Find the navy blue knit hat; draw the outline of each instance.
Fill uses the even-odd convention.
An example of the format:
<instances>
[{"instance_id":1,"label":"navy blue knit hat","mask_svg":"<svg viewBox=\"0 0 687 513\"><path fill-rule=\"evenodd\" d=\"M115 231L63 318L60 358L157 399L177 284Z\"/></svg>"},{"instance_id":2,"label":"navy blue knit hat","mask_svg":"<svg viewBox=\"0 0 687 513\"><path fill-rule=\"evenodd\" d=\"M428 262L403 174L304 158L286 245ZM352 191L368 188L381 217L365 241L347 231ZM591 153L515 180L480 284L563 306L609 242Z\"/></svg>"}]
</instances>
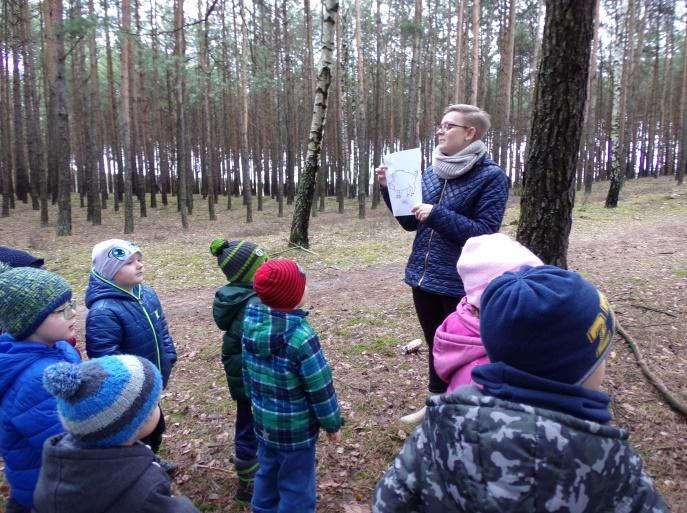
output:
<instances>
[{"instance_id":1,"label":"navy blue knit hat","mask_svg":"<svg viewBox=\"0 0 687 513\"><path fill-rule=\"evenodd\" d=\"M492 281L483 293L480 320L481 338L491 362L502 362L512 367L536 376L569 384L581 384L589 377L606 356L611 347L615 331L615 317L605 296L579 274L552 266L524 267L520 272L508 272Z\"/></svg>"},{"instance_id":2,"label":"navy blue knit hat","mask_svg":"<svg viewBox=\"0 0 687 513\"><path fill-rule=\"evenodd\" d=\"M30 267L19 267L13 268L0 262L0 326L17 340L24 340L35 332L48 315L72 298L72 291L67 281L57 274L47 271Z\"/></svg>"},{"instance_id":3,"label":"navy blue knit hat","mask_svg":"<svg viewBox=\"0 0 687 513\"><path fill-rule=\"evenodd\" d=\"M44 259L36 257L22 250L3 246L0 246L0 262L4 263L12 267L28 267L41 268L44 264Z\"/></svg>"},{"instance_id":4,"label":"navy blue knit hat","mask_svg":"<svg viewBox=\"0 0 687 513\"><path fill-rule=\"evenodd\" d=\"M58 413L65 429L85 445L95 447L108 447L125 445L136 440L136 436L157 407L162 390L162 378L156 367L149 360L133 355L115 355L92 359L80 364L61 362L47 367L43 374L43 384L46 390L56 396Z\"/></svg>"}]
</instances>

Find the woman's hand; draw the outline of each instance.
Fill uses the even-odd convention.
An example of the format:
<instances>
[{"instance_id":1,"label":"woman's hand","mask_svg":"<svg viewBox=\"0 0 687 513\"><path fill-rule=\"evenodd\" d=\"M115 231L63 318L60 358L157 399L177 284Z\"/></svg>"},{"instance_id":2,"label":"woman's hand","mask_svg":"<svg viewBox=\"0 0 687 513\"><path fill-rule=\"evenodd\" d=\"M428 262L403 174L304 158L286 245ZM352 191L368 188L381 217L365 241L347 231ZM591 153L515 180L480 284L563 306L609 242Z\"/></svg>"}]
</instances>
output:
<instances>
[{"instance_id":1,"label":"woman's hand","mask_svg":"<svg viewBox=\"0 0 687 513\"><path fill-rule=\"evenodd\" d=\"M414 206L411 211L415 216L418 221L422 223L425 223L431 212L433 208L433 205L427 204L422 203Z\"/></svg>"},{"instance_id":2,"label":"woman's hand","mask_svg":"<svg viewBox=\"0 0 687 513\"><path fill-rule=\"evenodd\" d=\"M380 186L385 187L387 186L386 174L386 170L389 168L384 164L380 164L375 170L377 174L378 182Z\"/></svg>"}]
</instances>

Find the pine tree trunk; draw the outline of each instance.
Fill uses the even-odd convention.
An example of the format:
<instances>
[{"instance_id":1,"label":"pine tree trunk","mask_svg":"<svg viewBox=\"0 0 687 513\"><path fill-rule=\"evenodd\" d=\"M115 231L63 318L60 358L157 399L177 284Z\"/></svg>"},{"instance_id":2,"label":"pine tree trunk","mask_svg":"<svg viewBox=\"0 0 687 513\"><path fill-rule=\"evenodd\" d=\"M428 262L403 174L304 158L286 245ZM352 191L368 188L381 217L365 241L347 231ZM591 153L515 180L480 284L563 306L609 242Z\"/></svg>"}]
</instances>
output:
<instances>
[{"instance_id":1,"label":"pine tree trunk","mask_svg":"<svg viewBox=\"0 0 687 513\"><path fill-rule=\"evenodd\" d=\"M683 63L682 86L682 93L680 99L679 115L678 118L680 120L678 133L680 138L680 156L678 164L677 177L676 177L678 185L682 185L684 181L684 177L687 170L687 37L683 41ZM685 24L685 34L687 34L687 18ZM685 6L687 9L687 0L685 0Z\"/></svg>"},{"instance_id":2,"label":"pine tree trunk","mask_svg":"<svg viewBox=\"0 0 687 513\"><path fill-rule=\"evenodd\" d=\"M470 104L477 105L478 90L479 88L479 68L480 30L480 0L473 0L472 15L472 76L471 85Z\"/></svg>"},{"instance_id":3,"label":"pine tree trunk","mask_svg":"<svg viewBox=\"0 0 687 513\"><path fill-rule=\"evenodd\" d=\"M50 110L48 117L49 149L50 155L49 160L55 168L57 180L57 193L58 215L56 230L57 236L66 236L71 235L72 228L71 207L71 184L69 122L66 88L64 34L62 15L62 0L48 0L48 12L51 30L46 34L51 61L54 74L49 78Z\"/></svg>"},{"instance_id":4,"label":"pine tree trunk","mask_svg":"<svg viewBox=\"0 0 687 513\"><path fill-rule=\"evenodd\" d=\"M131 26L131 11L130 0L122 0L121 8L122 12L122 25L120 37L121 55L121 62L120 66L121 78L121 138L124 155L123 167L124 175L123 191L124 203L124 234L130 234L134 232L133 201L133 172L132 165L134 158L132 153L131 114L131 100L130 61L132 50L130 30Z\"/></svg>"},{"instance_id":5,"label":"pine tree trunk","mask_svg":"<svg viewBox=\"0 0 687 513\"><path fill-rule=\"evenodd\" d=\"M368 188L369 156L368 150L369 148L367 132L367 96L365 79L364 56L362 45L362 32L360 10L360 0L355 0L356 26L355 36L357 55L357 123L358 131L357 146L359 158L358 191L358 219L365 219L366 215L366 199Z\"/></svg>"},{"instance_id":6,"label":"pine tree trunk","mask_svg":"<svg viewBox=\"0 0 687 513\"><path fill-rule=\"evenodd\" d=\"M184 69L185 50L183 0L175 0L175 55L176 59L175 72L176 119L177 159L178 193L178 205L183 229L187 230L189 226L188 221L188 177L189 171L187 167L186 150L186 128L184 98Z\"/></svg>"},{"instance_id":7,"label":"pine tree trunk","mask_svg":"<svg viewBox=\"0 0 687 513\"><path fill-rule=\"evenodd\" d=\"M594 0L550 0L547 5L542 54L535 100L531 139L526 166L517 239L539 256L545 263L567 268L568 239L572 223L572 211L574 203L574 179L583 119L589 63L590 45L593 36Z\"/></svg>"}]
</instances>

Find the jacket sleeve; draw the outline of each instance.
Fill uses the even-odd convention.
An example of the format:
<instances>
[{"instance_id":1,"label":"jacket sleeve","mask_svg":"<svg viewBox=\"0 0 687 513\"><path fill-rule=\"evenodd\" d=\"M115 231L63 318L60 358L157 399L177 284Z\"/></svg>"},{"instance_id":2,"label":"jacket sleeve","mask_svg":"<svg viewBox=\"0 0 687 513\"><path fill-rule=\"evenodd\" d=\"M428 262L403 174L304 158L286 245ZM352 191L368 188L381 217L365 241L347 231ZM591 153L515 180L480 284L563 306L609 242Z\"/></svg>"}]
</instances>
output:
<instances>
[{"instance_id":1,"label":"jacket sleeve","mask_svg":"<svg viewBox=\"0 0 687 513\"><path fill-rule=\"evenodd\" d=\"M15 399L15 413L11 421L15 427L26 439L30 445L40 453L44 442L48 438L64 431L58 415L55 397L46 391L42 384L42 368L34 373L20 388Z\"/></svg>"},{"instance_id":2,"label":"jacket sleeve","mask_svg":"<svg viewBox=\"0 0 687 513\"><path fill-rule=\"evenodd\" d=\"M121 321L115 312L109 308L97 308L89 311L86 321L86 351L89 358L94 358L109 355L121 354L121 346L123 342L123 327Z\"/></svg>"},{"instance_id":3,"label":"jacket sleeve","mask_svg":"<svg viewBox=\"0 0 687 513\"><path fill-rule=\"evenodd\" d=\"M494 173L490 180L486 180L482 187L482 192L476 203L473 216L468 217L439 204L435 205L426 221L427 226L435 230L443 237L451 241L462 245L468 238L498 232L504 215L508 196L508 177L502 172Z\"/></svg>"},{"instance_id":4,"label":"jacket sleeve","mask_svg":"<svg viewBox=\"0 0 687 513\"><path fill-rule=\"evenodd\" d=\"M669 513L669 510L663 499L646 473L642 470L638 485L633 490L633 500L634 506L630 511L645 513Z\"/></svg>"},{"instance_id":5,"label":"jacket sleeve","mask_svg":"<svg viewBox=\"0 0 687 513\"><path fill-rule=\"evenodd\" d=\"M301 346L300 364L298 370L301 381L303 385L306 397L313 410L320 426L328 432L337 432L341 426L340 410L333 384L331 370L321 351L319 339L316 334L312 334Z\"/></svg>"},{"instance_id":6,"label":"jacket sleeve","mask_svg":"<svg viewBox=\"0 0 687 513\"><path fill-rule=\"evenodd\" d=\"M401 226L403 228L407 231L415 231L418 226L418 221L414 215L409 215L405 216L396 216L395 218ZM390 212L394 213L393 212L387 187L380 187L380 191L385 202Z\"/></svg>"},{"instance_id":7,"label":"jacket sleeve","mask_svg":"<svg viewBox=\"0 0 687 513\"><path fill-rule=\"evenodd\" d=\"M395 460L393 465L378 483L374 493L372 513L412 513L421 511L421 473L419 469L421 456L418 449L418 441L421 434L421 428L418 428L408 440Z\"/></svg>"},{"instance_id":8,"label":"jacket sleeve","mask_svg":"<svg viewBox=\"0 0 687 513\"><path fill-rule=\"evenodd\" d=\"M149 493L141 509L141 513L201 513L190 500L187 496L172 496L170 492L169 484L160 484Z\"/></svg>"}]
</instances>

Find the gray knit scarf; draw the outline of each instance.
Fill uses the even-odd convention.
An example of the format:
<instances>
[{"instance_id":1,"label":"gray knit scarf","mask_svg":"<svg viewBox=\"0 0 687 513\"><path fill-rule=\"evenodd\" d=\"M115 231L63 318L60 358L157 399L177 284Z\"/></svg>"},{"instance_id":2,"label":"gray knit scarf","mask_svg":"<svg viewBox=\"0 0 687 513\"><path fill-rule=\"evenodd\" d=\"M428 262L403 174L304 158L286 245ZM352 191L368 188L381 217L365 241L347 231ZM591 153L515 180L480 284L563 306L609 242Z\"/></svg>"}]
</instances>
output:
<instances>
[{"instance_id":1,"label":"gray knit scarf","mask_svg":"<svg viewBox=\"0 0 687 513\"><path fill-rule=\"evenodd\" d=\"M456 154L449 156L443 154L435 147L432 158L433 171L442 179L451 179L456 178L466 173L472 169L475 164L487 151L486 145L480 140L476 140L468 146Z\"/></svg>"}]
</instances>

